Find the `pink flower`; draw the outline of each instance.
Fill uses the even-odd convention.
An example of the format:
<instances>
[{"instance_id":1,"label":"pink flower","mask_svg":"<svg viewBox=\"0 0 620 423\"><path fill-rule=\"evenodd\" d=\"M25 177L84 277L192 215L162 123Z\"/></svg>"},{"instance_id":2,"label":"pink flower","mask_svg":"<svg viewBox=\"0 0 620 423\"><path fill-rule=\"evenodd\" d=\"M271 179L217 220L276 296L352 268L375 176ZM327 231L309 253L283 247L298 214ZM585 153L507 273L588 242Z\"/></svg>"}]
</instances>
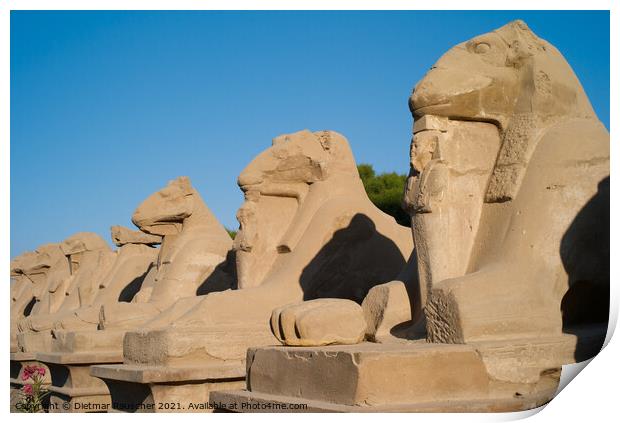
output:
<instances>
[{"instance_id":1,"label":"pink flower","mask_svg":"<svg viewBox=\"0 0 620 423\"><path fill-rule=\"evenodd\" d=\"M23 371L21 378L25 381L29 379L33 379L34 381L34 376L43 376L47 373L44 367L41 367L34 365L31 366L26 366Z\"/></svg>"},{"instance_id":2,"label":"pink flower","mask_svg":"<svg viewBox=\"0 0 620 423\"><path fill-rule=\"evenodd\" d=\"M29 395L33 395L33 386L29 384L27 384L23 386L22 390L24 394Z\"/></svg>"},{"instance_id":3,"label":"pink flower","mask_svg":"<svg viewBox=\"0 0 620 423\"><path fill-rule=\"evenodd\" d=\"M27 379L31 378L34 373L34 366L26 366L24 369L22 377L23 380L27 380Z\"/></svg>"}]
</instances>

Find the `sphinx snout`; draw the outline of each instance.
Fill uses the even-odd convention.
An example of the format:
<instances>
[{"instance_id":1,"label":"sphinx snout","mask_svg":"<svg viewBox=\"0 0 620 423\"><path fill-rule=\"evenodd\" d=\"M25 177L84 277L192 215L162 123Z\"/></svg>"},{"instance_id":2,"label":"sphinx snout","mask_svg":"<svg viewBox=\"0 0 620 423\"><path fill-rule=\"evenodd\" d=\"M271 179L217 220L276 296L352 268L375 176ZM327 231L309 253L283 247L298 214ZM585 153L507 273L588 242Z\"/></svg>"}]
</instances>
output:
<instances>
[{"instance_id":1,"label":"sphinx snout","mask_svg":"<svg viewBox=\"0 0 620 423\"><path fill-rule=\"evenodd\" d=\"M488 88L494 81L489 77L478 75L471 75L466 72L437 68L430 71L416 86L409 100L409 105L413 115L434 114L445 116L458 115L471 112L468 107L462 107L469 104L475 106L482 92Z\"/></svg>"},{"instance_id":2,"label":"sphinx snout","mask_svg":"<svg viewBox=\"0 0 620 423\"><path fill-rule=\"evenodd\" d=\"M441 89L441 85L437 85L437 71L431 71L428 75L417 84L409 100L409 105L412 112L421 108L431 106L448 103L449 101L449 93Z\"/></svg>"},{"instance_id":3,"label":"sphinx snout","mask_svg":"<svg viewBox=\"0 0 620 423\"><path fill-rule=\"evenodd\" d=\"M132 217L131 219L133 223L137 225L139 223L137 222L141 222L143 219L140 213L136 212L132 215Z\"/></svg>"},{"instance_id":4,"label":"sphinx snout","mask_svg":"<svg viewBox=\"0 0 620 423\"><path fill-rule=\"evenodd\" d=\"M238 180L238 186L243 187L251 185L255 185L259 184L263 182L263 178L262 177L259 173L251 172L243 172L239 175Z\"/></svg>"},{"instance_id":5,"label":"sphinx snout","mask_svg":"<svg viewBox=\"0 0 620 423\"><path fill-rule=\"evenodd\" d=\"M132 216L131 220L133 224L140 228L150 223L143 214L137 211L132 215Z\"/></svg>"}]
</instances>

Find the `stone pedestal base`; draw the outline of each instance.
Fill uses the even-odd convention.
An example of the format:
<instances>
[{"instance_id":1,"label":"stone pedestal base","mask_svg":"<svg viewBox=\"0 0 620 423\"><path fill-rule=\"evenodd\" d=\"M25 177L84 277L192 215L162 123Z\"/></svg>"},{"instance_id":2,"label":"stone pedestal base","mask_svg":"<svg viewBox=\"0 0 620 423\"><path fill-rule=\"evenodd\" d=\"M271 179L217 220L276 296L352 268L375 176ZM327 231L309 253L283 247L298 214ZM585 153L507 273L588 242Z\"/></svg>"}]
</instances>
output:
<instances>
[{"instance_id":1,"label":"stone pedestal base","mask_svg":"<svg viewBox=\"0 0 620 423\"><path fill-rule=\"evenodd\" d=\"M492 400L442 401L420 403L376 405L366 406L337 404L328 402L250 392L246 390L231 390L229 391L216 391L211 394L210 401L217 405L216 412L271 413L424 413L449 412L453 413L466 412L504 412L536 408L543 405L549 401L542 398L529 398L530 404L525 403L523 399L514 399L508 398Z\"/></svg>"},{"instance_id":2,"label":"stone pedestal base","mask_svg":"<svg viewBox=\"0 0 620 423\"><path fill-rule=\"evenodd\" d=\"M112 411L125 412L211 412L215 408L223 408L208 402L211 391L242 389L245 385L245 369L237 364L232 365L220 364L218 365L159 366L127 365L100 365L91 367L91 375L101 378L107 384L112 400Z\"/></svg>"},{"instance_id":3,"label":"stone pedestal base","mask_svg":"<svg viewBox=\"0 0 620 423\"><path fill-rule=\"evenodd\" d=\"M123 339L126 331L117 329L108 329L104 330L86 330L64 331L59 330L54 332L55 337L52 342L52 347L51 351L60 353L64 352L75 353L99 353L110 354L115 353L122 356L123 344Z\"/></svg>"},{"instance_id":4,"label":"stone pedestal base","mask_svg":"<svg viewBox=\"0 0 620 423\"><path fill-rule=\"evenodd\" d=\"M18 340L18 344L21 350L27 352L52 351L52 336L50 331L44 331L42 332L24 332L17 335Z\"/></svg>"},{"instance_id":5,"label":"stone pedestal base","mask_svg":"<svg viewBox=\"0 0 620 423\"><path fill-rule=\"evenodd\" d=\"M47 365L51 373L51 385L47 388L51 391L49 412L107 412L111 407L111 400L107 386L99 379L90 375L90 368L91 364L110 363L118 363L122 361L122 355L115 352L97 352L85 353L41 353L37 354L38 359Z\"/></svg>"},{"instance_id":6,"label":"stone pedestal base","mask_svg":"<svg viewBox=\"0 0 620 423\"><path fill-rule=\"evenodd\" d=\"M518 411L537 407L551 400L557 391L562 365L575 362L575 356L589 349L589 356L593 356L599 350L605 335L604 330L584 330L578 334L564 334L553 337L530 339L514 339L497 342L482 342L474 344L434 344L423 342L412 342L404 344L375 344L367 343L345 346L305 347L268 347L248 350L247 391L214 392L209 399L214 403L233 404L233 411L250 412L346 411L479 412Z\"/></svg>"}]
</instances>

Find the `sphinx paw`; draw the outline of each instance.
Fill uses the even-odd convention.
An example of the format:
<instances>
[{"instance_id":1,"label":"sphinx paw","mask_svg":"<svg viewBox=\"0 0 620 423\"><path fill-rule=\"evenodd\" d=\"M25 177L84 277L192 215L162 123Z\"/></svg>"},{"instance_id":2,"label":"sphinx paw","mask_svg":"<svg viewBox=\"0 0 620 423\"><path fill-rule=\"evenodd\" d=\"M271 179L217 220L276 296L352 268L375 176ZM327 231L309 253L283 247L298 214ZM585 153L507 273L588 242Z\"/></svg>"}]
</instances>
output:
<instances>
[{"instance_id":1,"label":"sphinx paw","mask_svg":"<svg viewBox=\"0 0 620 423\"><path fill-rule=\"evenodd\" d=\"M358 304L350 300L338 299L318 299L290 305L277 308L273 311L270 324L273 333L282 344L290 346L317 346L333 344L355 344L361 342L364 338L367 326L362 309Z\"/></svg>"}]
</instances>

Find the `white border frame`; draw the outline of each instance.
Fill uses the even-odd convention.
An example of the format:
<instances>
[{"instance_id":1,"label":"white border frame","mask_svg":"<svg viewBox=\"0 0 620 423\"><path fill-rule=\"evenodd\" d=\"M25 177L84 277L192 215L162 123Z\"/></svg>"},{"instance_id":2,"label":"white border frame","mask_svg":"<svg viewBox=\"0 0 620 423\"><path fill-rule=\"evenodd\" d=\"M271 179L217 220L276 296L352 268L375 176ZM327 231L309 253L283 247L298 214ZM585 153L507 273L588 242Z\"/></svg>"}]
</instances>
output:
<instances>
[{"instance_id":1,"label":"white border frame","mask_svg":"<svg viewBox=\"0 0 620 423\"><path fill-rule=\"evenodd\" d=\"M486 0L471 0L467 1L449 0L406 1L384 0L378 4L368 1L347 2L339 0L301 0L295 2L295 7L291 8L291 2L271 0L259 1L145 0L92 0L88 1L68 0L51 1L39 0L5 0L0 3L0 57L2 58L0 72L0 191L1 199L0 205L0 234L4 235L0 249L0 276L9 274L10 212L10 10L276 10L436 10L440 9L459 10L610 10L611 32L610 131L618 121L618 74L618 42L620 38L618 31L618 2L601 0L575 1L505 0L501 2ZM604 350L588 364L586 369L554 399L545 407L520 413L487 414L392 414L387 418L408 421L502 421L520 419L535 415L537 421L578 420L608 421L611 416L616 415L616 386L618 374L619 344L617 339L611 340L618 318L618 261L611 260L611 302L610 327ZM318 416L297 414L293 418L290 414L212 415L183 415L183 419L216 419L289 420L314 421ZM618 257L618 223L611 219L611 257ZM611 184L611 216L618 216L617 185ZM611 167L615 168L617 160L617 139L611 131ZM347 419L375 421L379 417L375 414L356 414L343 417ZM576 374L585 366L578 364L564 367L563 380L570 374ZM0 401L0 408L7 414L9 409L9 392L7 383L3 390L5 400ZM2 336L8 340L9 319L6 313L2 317ZM84 415L49 415L44 419L82 419ZM132 418L125 415L88 415L88 419ZM3 381L8 379L8 366L4 365L0 374ZM8 289L4 288L0 301L8 303ZM11 418L35 419L32 415L12 415ZM155 414L148 417L154 419L166 419L171 416ZM336 418L334 414L319 418ZM8 342L5 348L8 357Z\"/></svg>"}]
</instances>

